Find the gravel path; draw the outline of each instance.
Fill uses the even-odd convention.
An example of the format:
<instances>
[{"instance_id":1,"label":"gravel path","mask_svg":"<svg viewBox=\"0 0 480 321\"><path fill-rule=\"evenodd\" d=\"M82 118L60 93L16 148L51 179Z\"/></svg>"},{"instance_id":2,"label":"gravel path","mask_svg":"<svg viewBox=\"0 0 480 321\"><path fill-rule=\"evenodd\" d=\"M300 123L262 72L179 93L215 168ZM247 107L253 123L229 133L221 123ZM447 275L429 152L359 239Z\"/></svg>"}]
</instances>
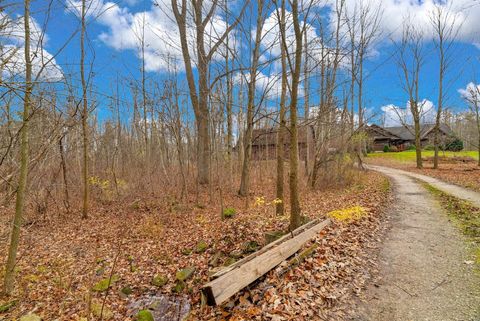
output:
<instances>
[{"instance_id":1,"label":"gravel path","mask_svg":"<svg viewBox=\"0 0 480 321\"><path fill-rule=\"evenodd\" d=\"M370 168L383 173L391 178L396 197L389 218L391 227L380 250L379 280L366 291L366 302L361 309L361 315L355 320L396 321L480 321L480 277L474 270L474 265L464 263L472 258L467 243L460 233L449 221L447 216L438 203L413 177L421 179L444 191L480 204L480 194L468 191L462 188L420 175L378 166L369 166Z\"/></svg>"},{"instance_id":2,"label":"gravel path","mask_svg":"<svg viewBox=\"0 0 480 321\"><path fill-rule=\"evenodd\" d=\"M392 168L380 166L368 165L368 168L381 172L387 175L391 172L391 174L406 175L425 182L444 192L452 195L458 198L466 200L470 202L477 207L480 207L480 193L460 186L448 183L432 177L420 174Z\"/></svg>"}]
</instances>

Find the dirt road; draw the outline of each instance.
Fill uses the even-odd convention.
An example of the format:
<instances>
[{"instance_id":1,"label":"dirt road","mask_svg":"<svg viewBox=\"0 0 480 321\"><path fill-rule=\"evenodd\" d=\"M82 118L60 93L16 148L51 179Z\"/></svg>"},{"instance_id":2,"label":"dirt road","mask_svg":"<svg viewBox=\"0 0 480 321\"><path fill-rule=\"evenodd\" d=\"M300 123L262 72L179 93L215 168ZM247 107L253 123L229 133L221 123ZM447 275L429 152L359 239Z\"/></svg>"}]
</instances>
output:
<instances>
[{"instance_id":1,"label":"dirt road","mask_svg":"<svg viewBox=\"0 0 480 321\"><path fill-rule=\"evenodd\" d=\"M380 166L368 165L368 168L381 172L387 175L392 174L405 175L425 182L431 185L444 192L452 195L458 198L466 200L470 202L474 205L480 208L480 193L464 188L460 186L448 183L432 177L416 173L401 170L387 167Z\"/></svg>"},{"instance_id":2,"label":"dirt road","mask_svg":"<svg viewBox=\"0 0 480 321\"><path fill-rule=\"evenodd\" d=\"M357 320L394 321L480 321L480 276L474 270L474 265L467 261L472 260L467 241L448 219L446 214L434 198L413 177L424 180L442 190L480 205L480 194L466 190L462 188L420 175L377 166L369 167L383 173L392 179L396 197L389 217L391 228L380 250L379 281L368 289L361 315Z\"/></svg>"}]
</instances>

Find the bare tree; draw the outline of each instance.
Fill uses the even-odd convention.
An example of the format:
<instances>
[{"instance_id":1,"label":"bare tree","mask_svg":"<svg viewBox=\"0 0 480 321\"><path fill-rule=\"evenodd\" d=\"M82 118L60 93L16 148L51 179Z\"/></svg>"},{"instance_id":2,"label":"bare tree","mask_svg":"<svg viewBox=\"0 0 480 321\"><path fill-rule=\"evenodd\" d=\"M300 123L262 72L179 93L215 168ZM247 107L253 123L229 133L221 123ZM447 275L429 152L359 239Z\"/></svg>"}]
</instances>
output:
<instances>
[{"instance_id":1,"label":"bare tree","mask_svg":"<svg viewBox=\"0 0 480 321\"><path fill-rule=\"evenodd\" d=\"M285 30L280 29L282 46L284 45L291 76L290 97L290 103L289 107L290 115L290 121L289 125L290 135L290 139L289 143L290 147L290 172L289 177L290 199L290 206L291 210L290 217L290 230L293 230L301 225L301 212L298 187L298 168L299 164L298 153L298 118L297 113L298 97L298 93L302 68L303 40L303 33L306 32L306 23L301 24L300 19L299 5L298 0L291 1L291 10L295 41L295 49L292 55L289 53L287 45L287 38ZM305 15L304 19L308 18Z\"/></svg>"},{"instance_id":2,"label":"bare tree","mask_svg":"<svg viewBox=\"0 0 480 321\"><path fill-rule=\"evenodd\" d=\"M304 36L303 43L304 41L304 62L303 75L304 79L303 83L304 87L304 126L306 126L305 133L306 137L305 138L306 151L304 167L305 167L305 174L307 178L309 177L310 165L310 143L311 145L310 137L310 125L309 121L310 115L310 80L309 78L311 74L311 64L309 55L311 54L310 50L310 46L308 35L308 29L306 29L303 36Z\"/></svg>"},{"instance_id":3,"label":"bare tree","mask_svg":"<svg viewBox=\"0 0 480 321\"><path fill-rule=\"evenodd\" d=\"M145 39L145 14L143 14L140 28L141 30L141 34L137 35L138 40L140 49L141 57L141 65L140 69L141 77L142 106L143 112L143 129L145 158L148 169L149 159L150 155L148 133L149 133L148 122L148 101L146 83L146 73L145 66L146 68L145 55L145 50L146 46ZM153 124L153 117L152 119L152 126Z\"/></svg>"},{"instance_id":4,"label":"bare tree","mask_svg":"<svg viewBox=\"0 0 480 321\"><path fill-rule=\"evenodd\" d=\"M411 112L413 120L416 152L416 165L418 169L423 167L422 161L421 130L421 121L423 110L423 103L419 99L419 78L421 69L424 63L425 55L423 47L423 43L424 39L422 31L416 29L406 18L404 25L401 42L395 44L397 53L397 63L400 69L401 75L400 77L403 89L408 95L409 108ZM404 126L409 128L406 120L400 115L398 115Z\"/></svg>"},{"instance_id":5,"label":"bare tree","mask_svg":"<svg viewBox=\"0 0 480 321\"><path fill-rule=\"evenodd\" d=\"M473 113L475 120L477 132L478 137L477 138L478 162L478 166L480 166L480 85L476 85L475 83L471 83L467 85L466 91L462 95L468 106L471 112Z\"/></svg>"},{"instance_id":6,"label":"bare tree","mask_svg":"<svg viewBox=\"0 0 480 321\"><path fill-rule=\"evenodd\" d=\"M210 179L210 113L208 100L210 96L210 88L208 76L209 66L215 53L239 22L249 1L246 1L237 19L231 24L226 29L210 47L207 52L205 45L206 28L217 10L219 0L214 0L209 3L210 7L206 8L206 4L204 0L181 0L180 7L177 0L171 0L172 8L179 31L182 52L191 101L195 115L197 132L197 154L198 180L199 184L207 184ZM194 24L196 64L198 77L196 82L195 75L193 70L191 50L189 42L189 33L187 29L188 25L192 20Z\"/></svg>"},{"instance_id":7,"label":"bare tree","mask_svg":"<svg viewBox=\"0 0 480 321\"><path fill-rule=\"evenodd\" d=\"M381 6L375 6L371 3L362 0L355 3L350 15L349 10L345 10L345 22L348 33L348 41L350 56L350 85L349 96L351 107L350 118L352 137L356 142L352 145L352 152L358 161L359 167L363 169L362 155L366 153L366 135L364 131L365 113L363 91L364 93L364 81L366 76L364 69L365 62L368 57L370 49L380 35L380 24L382 16ZM358 115L358 128L355 130L355 115ZM357 112L355 112L355 99L357 102Z\"/></svg>"},{"instance_id":8,"label":"bare tree","mask_svg":"<svg viewBox=\"0 0 480 321\"><path fill-rule=\"evenodd\" d=\"M165 83L165 93L166 99L164 105L165 105L163 113L164 117L164 121L171 131L175 143L181 178L181 193L180 197L183 201L187 192L186 167L185 163L186 159L185 155L183 139L182 116L180 97L176 78L173 78ZM175 72L172 76L176 76Z\"/></svg>"},{"instance_id":9,"label":"bare tree","mask_svg":"<svg viewBox=\"0 0 480 321\"><path fill-rule=\"evenodd\" d=\"M355 113L353 108L355 99L355 87L357 88L358 126L362 129L365 117L363 102L363 91L365 74L364 69L364 65L372 46L380 35L380 24L382 17L382 11L380 6L375 6L362 0L363 1L355 2L351 16L348 15L348 10L345 11L345 19L349 37L350 47L351 81L350 96L352 108L352 118Z\"/></svg>"},{"instance_id":10,"label":"bare tree","mask_svg":"<svg viewBox=\"0 0 480 321\"><path fill-rule=\"evenodd\" d=\"M330 160L329 155L329 144L334 134L332 130L337 117L337 99L335 95L338 83L340 64L345 57L345 53L342 46L344 42L344 35L342 31L344 27L344 20L345 0L336 0L334 9L335 23L335 27L329 35L320 23L321 39L321 44L318 63L320 68L320 83L318 93L320 97L319 109L315 119L315 133L314 142L315 146L314 161L308 182L310 187L315 187L321 167L326 165ZM332 43L331 47L326 46L325 43Z\"/></svg>"},{"instance_id":11,"label":"bare tree","mask_svg":"<svg viewBox=\"0 0 480 321\"><path fill-rule=\"evenodd\" d=\"M225 44L225 62L226 84L226 100L225 105L227 134L226 138L227 152L227 164L229 171L229 178L231 183L233 173L233 108L233 74L230 69L231 65L233 66L235 59L235 45L234 43L231 49L230 44L230 37L226 37ZM227 14L227 24L228 22L228 0L225 0L225 11ZM232 55L229 51L233 51Z\"/></svg>"},{"instance_id":12,"label":"bare tree","mask_svg":"<svg viewBox=\"0 0 480 321\"><path fill-rule=\"evenodd\" d=\"M440 125L444 102L445 95L444 88L445 76L453 57L452 56L452 48L457 37L460 28L459 28L456 15L445 5L436 4L430 15L430 21L434 31L434 42L438 56L439 63L438 76L438 92L437 111L434 130L434 163L433 168L438 169L438 157L440 145Z\"/></svg>"},{"instance_id":13,"label":"bare tree","mask_svg":"<svg viewBox=\"0 0 480 321\"><path fill-rule=\"evenodd\" d=\"M252 141L252 136L254 121L256 86L260 53L260 49L263 31L263 27L265 19L265 9L263 0L257 0L257 15L255 39L252 55L252 60L249 72L248 86L246 130L244 138L244 154L241 179L239 191L239 195L247 197L248 193L250 174L250 168Z\"/></svg>"},{"instance_id":14,"label":"bare tree","mask_svg":"<svg viewBox=\"0 0 480 321\"><path fill-rule=\"evenodd\" d=\"M14 271L16 263L17 252L20 236L20 230L22 225L28 169L29 157L29 141L28 137L29 133L29 124L31 104L31 97L33 88L32 79L32 60L30 50L31 46L30 21L30 0L24 0L24 38L25 77L25 83L23 103L22 126L20 130L21 143L20 152L20 170L16 197L15 214L14 218L10 244L6 266L3 290L6 295L10 295L14 287Z\"/></svg>"},{"instance_id":15,"label":"bare tree","mask_svg":"<svg viewBox=\"0 0 480 321\"><path fill-rule=\"evenodd\" d=\"M287 74L286 49L282 41L280 45L281 49L281 86L280 106L279 115L279 129L277 135L276 149L277 165L276 190L276 196L277 200L276 207L276 215L283 215L285 210L284 201L284 151L286 128L286 106L287 84L288 79ZM286 34L286 22L285 15L286 17L285 0L282 0L281 5L281 11L279 15L278 8L276 8L278 20L280 22L279 27L281 29L280 34Z\"/></svg>"},{"instance_id":16,"label":"bare tree","mask_svg":"<svg viewBox=\"0 0 480 321\"><path fill-rule=\"evenodd\" d=\"M87 13L86 0L82 0L81 15L81 24L80 47L80 67L82 91L82 106L83 106L81 114L82 126L82 136L83 140L82 151L83 155L82 162L82 174L83 196L82 219L88 218L89 189L88 182L88 143L89 145L88 136L88 115L87 84L85 72L85 47L86 25L86 15Z\"/></svg>"}]
</instances>

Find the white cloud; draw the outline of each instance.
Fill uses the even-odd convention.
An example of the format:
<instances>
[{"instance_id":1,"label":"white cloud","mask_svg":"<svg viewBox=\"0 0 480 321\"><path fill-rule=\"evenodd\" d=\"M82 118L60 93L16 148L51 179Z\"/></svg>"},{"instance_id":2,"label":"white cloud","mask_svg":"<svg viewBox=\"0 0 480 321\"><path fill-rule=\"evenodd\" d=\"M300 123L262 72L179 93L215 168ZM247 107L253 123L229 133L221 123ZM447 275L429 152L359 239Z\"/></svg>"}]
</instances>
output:
<instances>
[{"instance_id":1,"label":"white cloud","mask_svg":"<svg viewBox=\"0 0 480 321\"><path fill-rule=\"evenodd\" d=\"M257 89L261 91L261 92L265 92L267 97L271 99L274 99L281 96L281 74L273 73L269 75L265 75L264 73L258 73L256 85L257 85Z\"/></svg>"},{"instance_id":2,"label":"white cloud","mask_svg":"<svg viewBox=\"0 0 480 321\"><path fill-rule=\"evenodd\" d=\"M278 16L276 11L274 10L266 20L265 19L262 35L262 47L265 49L269 49L270 54L274 56L279 56L281 52L280 39L281 34L280 32ZM293 17L290 11L286 11L285 18L286 25L285 29L286 47L290 54L294 53L295 49L295 37L293 25ZM252 30L252 38L256 37L255 36L255 30Z\"/></svg>"},{"instance_id":3,"label":"white cloud","mask_svg":"<svg viewBox=\"0 0 480 321\"><path fill-rule=\"evenodd\" d=\"M262 37L262 47L265 52L261 59L263 61L268 61L269 58L279 57L281 53L281 37L277 12L274 10L266 20L265 20ZM319 60L323 50L329 50L321 42L315 27L308 23L305 25L307 36L310 55L315 57ZM294 55L296 44L293 22L293 17L290 11L286 11L285 20L286 27L285 34L285 40L287 49L289 54ZM278 72L281 68L281 62L277 61L274 66ZM255 37L255 30L252 30L252 37ZM301 22L303 28L304 21Z\"/></svg>"},{"instance_id":4,"label":"white cloud","mask_svg":"<svg viewBox=\"0 0 480 321\"><path fill-rule=\"evenodd\" d=\"M17 19L13 19L9 16L4 13L0 13L0 18L5 26L1 31L1 35L7 39L14 44L23 45L25 36L24 21L23 17L18 17ZM45 46L48 41L48 36L42 32L41 26L32 18L30 18L30 36L33 47L41 47Z\"/></svg>"},{"instance_id":5,"label":"white cloud","mask_svg":"<svg viewBox=\"0 0 480 321\"><path fill-rule=\"evenodd\" d=\"M24 21L23 16L13 20L10 16L4 14L0 14L0 18L6 27L1 30L0 37L4 39L3 45L0 49L0 59L3 65L2 76L9 77L24 76L26 67L24 46L25 42L25 36ZM62 71L51 54L43 48L48 40L48 36L42 32L40 25L32 18L30 19L31 39L31 45L30 45L33 79L37 78L42 81L58 81L63 79Z\"/></svg>"},{"instance_id":6,"label":"white cloud","mask_svg":"<svg viewBox=\"0 0 480 321\"><path fill-rule=\"evenodd\" d=\"M273 100L280 98L281 94L281 90L282 82L281 84L282 77L280 72L270 72L270 74L266 74L261 71L257 73L256 82L256 90L258 91L258 95L256 97L264 96L268 99ZM242 73L238 73L234 76L233 80L236 85L245 84L250 81L250 73L240 74ZM305 94L303 85L299 84L298 90L298 94L299 98L303 98ZM288 75L288 80L291 84L291 75ZM287 87L287 99L289 98L288 85Z\"/></svg>"},{"instance_id":7,"label":"white cloud","mask_svg":"<svg viewBox=\"0 0 480 321\"><path fill-rule=\"evenodd\" d=\"M44 50L43 50L38 54L32 54L32 72L34 80L37 76L39 80L49 82L55 82L63 79L63 74L61 68L57 65L56 61L51 54ZM24 47L19 47L12 45L6 45L0 49L0 56L2 60L7 62L4 65L3 76L7 77L18 76L23 77L25 74L26 65L25 60L25 52Z\"/></svg>"},{"instance_id":8,"label":"white cloud","mask_svg":"<svg viewBox=\"0 0 480 321\"><path fill-rule=\"evenodd\" d=\"M281 53L281 35L279 25L279 14L274 9L266 19L262 31L262 37L261 48L263 51L259 59L261 63L265 63L271 60L274 62L265 65L264 69L259 72L257 76L256 86L259 91L266 94L267 98L272 99L276 99L280 97L281 93L281 60L277 59ZM324 50L330 50L322 44L315 28L307 22L305 26L306 29L310 55L315 58L310 60L312 67L315 63L314 59L320 60ZM295 34L293 24L293 15L287 10L285 16L286 27L285 34L285 40L288 53L293 57L296 46ZM300 97L304 97L304 87L300 83L298 91ZM253 40L256 35L256 28L250 31ZM291 74L287 71L289 81L291 84ZM248 73L244 78L249 79ZM303 25L305 21L299 22Z\"/></svg>"},{"instance_id":9,"label":"white cloud","mask_svg":"<svg viewBox=\"0 0 480 321\"><path fill-rule=\"evenodd\" d=\"M474 105L475 103L478 104L480 103L480 84L475 85L473 82L469 82L471 83L467 84L466 88L459 89L458 91L461 97L469 104Z\"/></svg>"},{"instance_id":10,"label":"white cloud","mask_svg":"<svg viewBox=\"0 0 480 321\"><path fill-rule=\"evenodd\" d=\"M256 90L270 98L275 98L280 96L281 92L281 74L275 74L267 75L261 72L258 72L256 78ZM250 81L250 73L236 73L233 78L234 83L237 85L244 84L248 84Z\"/></svg>"},{"instance_id":11,"label":"white cloud","mask_svg":"<svg viewBox=\"0 0 480 321\"><path fill-rule=\"evenodd\" d=\"M408 125L413 125L413 118L412 114L410 110L410 104L408 101L404 108L391 104L380 107L384 114L383 117L385 127ZM436 110L434 104L430 100L423 99L419 104L421 111L420 123L433 123L435 119L436 115Z\"/></svg>"},{"instance_id":12,"label":"white cloud","mask_svg":"<svg viewBox=\"0 0 480 321\"><path fill-rule=\"evenodd\" d=\"M380 29L384 38L391 38L397 40L401 38L404 19L408 16L416 28L425 32L426 39L431 39L434 35L430 18L436 6L440 6L446 12L448 12L448 21L455 24L455 28L459 28L458 39L463 42L475 44L480 42L480 26L477 19L480 15L480 4L475 0L424 0L420 1L404 0L346 0L345 7L349 16L351 16L355 10L359 11L359 6L362 4L371 8L380 8L382 18L380 21ZM335 0L328 0L331 8L335 8ZM331 18L331 24L334 25L336 19L332 11Z\"/></svg>"},{"instance_id":13,"label":"white cloud","mask_svg":"<svg viewBox=\"0 0 480 321\"><path fill-rule=\"evenodd\" d=\"M90 0L87 15L109 29L99 35L99 39L107 45L117 50L133 50L141 59L141 39L144 38L145 44L145 62L147 71L165 71L171 68L182 69L184 68L178 30L169 0L156 1L148 11L132 12L126 7L121 7L117 4L100 0ZM214 15L205 31L205 46L208 51L218 38L227 28L226 22L218 15ZM194 51L195 35L190 20L187 24L188 43L192 45L191 53L193 59L195 50ZM82 1L75 0L70 2L69 10L79 15Z\"/></svg>"}]
</instances>

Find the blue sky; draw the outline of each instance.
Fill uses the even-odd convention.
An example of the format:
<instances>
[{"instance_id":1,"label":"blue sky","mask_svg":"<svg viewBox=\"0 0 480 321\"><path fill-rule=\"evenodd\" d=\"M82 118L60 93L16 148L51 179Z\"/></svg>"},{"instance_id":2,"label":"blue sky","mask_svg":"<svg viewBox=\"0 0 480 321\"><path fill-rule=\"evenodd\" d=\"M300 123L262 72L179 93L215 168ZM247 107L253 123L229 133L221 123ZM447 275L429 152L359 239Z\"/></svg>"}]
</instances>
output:
<instances>
[{"instance_id":1,"label":"blue sky","mask_svg":"<svg viewBox=\"0 0 480 321\"><path fill-rule=\"evenodd\" d=\"M394 54L395 47L386 45L380 49L381 53L379 57L369 61L366 68L371 72L366 85L367 106L377 109L382 106L392 104L399 106L405 106L408 96L401 87L403 79L397 66L395 61L391 60L384 62L383 58L387 59ZM460 111L466 108L465 103L458 92L458 89L465 88L466 84L475 80L475 76L479 70L479 63L478 56L480 52L474 45L459 42L454 45L452 52L452 61L447 73L447 78L444 85L447 90L445 97L445 102L447 107L455 111ZM426 99L431 100L435 104L438 99L438 60L436 51L432 43L425 44L426 58L420 76L420 97Z\"/></svg>"},{"instance_id":2,"label":"blue sky","mask_svg":"<svg viewBox=\"0 0 480 321\"><path fill-rule=\"evenodd\" d=\"M124 100L131 99L127 81L138 81L140 64L138 44L132 36L140 18L145 16L148 31L146 32L147 52L146 66L148 80L162 80L167 76L165 59L160 59L175 46L175 33L176 27L173 21L173 15L168 9L170 1L166 0L158 6L154 6L151 0L118 0L111 2L100 0L92 0L91 14L88 27L89 47L87 58L93 65L94 76L93 81L99 105L97 111L101 118L109 117L108 99L112 94L116 78L121 80L120 90ZM402 90L397 66L393 58L395 48L391 44L391 39L397 39L401 25L401 15L415 15L414 21L428 34L428 23L426 16L434 4L433 0L424 1L396 0L364 0L374 3L380 1L384 17L381 24L383 37L379 38L374 47L376 54L367 61L365 67L368 77L365 83L364 96L364 106L380 117L383 106L392 104L396 106L405 107L407 99L406 93ZM446 82L447 92L446 106L455 111L465 110L466 106L458 91L479 76L479 50L475 44L480 42L476 38L480 31L480 27L474 17L480 15L480 5L476 5L474 0L453 0L441 3L452 10L462 22L462 29L451 53L453 58L448 73ZM56 53L59 49L79 27L79 20L74 12L79 0L53 0L51 14L47 27L47 39L44 50L52 54ZM438 62L432 41L427 39L425 43L426 58L421 75L420 98L429 100L436 106L438 82ZM69 74L78 81L79 46L79 33L66 46L56 57L56 63L64 74ZM40 26L45 20L47 0L35 0L32 7L33 17ZM171 55L177 58L180 79L184 80L178 48ZM221 30L223 21L220 16L213 26ZM242 45L241 54L248 55L248 48ZM347 0L347 5L354 5L356 0ZM20 8L11 15L14 16L22 13ZM308 22L315 26L315 21ZM271 76L265 71L267 77Z\"/></svg>"}]
</instances>

